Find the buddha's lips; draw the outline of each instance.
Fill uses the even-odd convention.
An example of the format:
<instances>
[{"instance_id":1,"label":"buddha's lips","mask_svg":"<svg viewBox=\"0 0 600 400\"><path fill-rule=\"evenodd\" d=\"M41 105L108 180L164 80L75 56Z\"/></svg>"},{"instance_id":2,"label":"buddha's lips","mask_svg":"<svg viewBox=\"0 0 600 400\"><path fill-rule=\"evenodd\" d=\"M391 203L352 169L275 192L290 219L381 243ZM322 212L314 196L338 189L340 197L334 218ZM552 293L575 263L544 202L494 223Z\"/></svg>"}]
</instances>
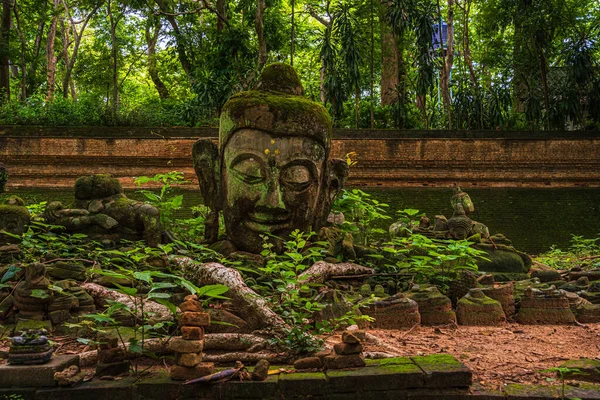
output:
<instances>
[{"instance_id":1,"label":"buddha's lips","mask_svg":"<svg viewBox=\"0 0 600 400\"><path fill-rule=\"evenodd\" d=\"M245 225L250 229L256 231L273 231L290 227L291 222L289 214L276 214L254 213L250 213L245 221Z\"/></svg>"}]
</instances>

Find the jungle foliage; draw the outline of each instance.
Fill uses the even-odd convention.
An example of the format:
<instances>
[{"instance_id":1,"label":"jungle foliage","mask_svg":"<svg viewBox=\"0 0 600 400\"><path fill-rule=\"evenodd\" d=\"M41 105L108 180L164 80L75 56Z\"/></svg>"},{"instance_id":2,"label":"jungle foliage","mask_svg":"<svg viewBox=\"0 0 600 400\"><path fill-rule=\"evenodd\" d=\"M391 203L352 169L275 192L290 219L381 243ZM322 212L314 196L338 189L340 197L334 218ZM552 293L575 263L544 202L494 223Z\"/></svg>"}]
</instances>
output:
<instances>
[{"instance_id":1,"label":"jungle foliage","mask_svg":"<svg viewBox=\"0 0 600 400\"><path fill-rule=\"evenodd\" d=\"M181 0L4 0L0 32L0 123L49 125L216 126L222 104L232 93L252 87L265 63L277 61L292 63L301 75L307 96L325 104L333 116L336 127L427 129L568 130L598 129L600 121L600 7L595 0L398 0L382 3L369 0L315 2L311 0ZM440 32L447 32L447 40L440 40Z\"/></svg>"}]
</instances>

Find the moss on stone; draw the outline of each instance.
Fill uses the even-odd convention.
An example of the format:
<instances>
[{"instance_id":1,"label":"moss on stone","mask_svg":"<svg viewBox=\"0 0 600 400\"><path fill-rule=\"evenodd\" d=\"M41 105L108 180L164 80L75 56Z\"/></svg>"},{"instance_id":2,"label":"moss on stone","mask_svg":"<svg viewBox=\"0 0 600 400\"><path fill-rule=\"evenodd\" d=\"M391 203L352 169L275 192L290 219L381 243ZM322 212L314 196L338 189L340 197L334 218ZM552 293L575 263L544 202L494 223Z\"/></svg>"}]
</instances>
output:
<instances>
[{"instance_id":1,"label":"moss on stone","mask_svg":"<svg viewBox=\"0 0 600 400\"><path fill-rule=\"evenodd\" d=\"M263 69L260 79L257 85L257 90L282 92L301 96L303 93L303 88L298 74L292 66L281 62L268 65Z\"/></svg>"},{"instance_id":2,"label":"moss on stone","mask_svg":"<svg viewBox=\"0 0 600 400\"><path fill-rule=\"evenodd\" d=\"M279 380L326 380L327 379L325 374L321 372L295 372L297 373L281 375Z\"/></svg>"},{"instance_id":3,"label":"moss on stone","mask_svg":"<svg viewBox=\"0 0 600 400\"><path fill-rule=\"evenodd\" d=\"M285 136L305 136L313 138L329 149L332 127L330 117L326 109L320 104L299 96L261 91L245 91L232 96L224 106L220 121L219 146L224 147L231 135L238 129L248 128L262 130Z\"/></svg>"},{"instance_id":4,"label":"moss on stone","mask_svg":"<svg viewBox=\"0 0 600 400\"><path fill-rule=\"evenodd\" d=\"M449 354L431 354L433 355L422 356L418 356L410 357L413 361L419 364L442 365L446 365L463 366L463 364L458 361L455 357Z\"/></svg>"},{"instance_id":5,"label":"moss on stone","mask_svg":"<svg viewBox=\"0 0 600 400\"><path fill-rule=\"evenodd\" d=\"M119 181L110 174L97 174L95 175L89 175L78 178L75 183L75 196L77 200L83 200L102 199L116 194L123 193L123 189Z\"/></svg>"},{"instance_id":6,"label":"moss on stone","mask_svg":"<svg viewBox=\"0 0 600 400\"><path fill-rule=\"evenodd\" d=\"M2 204L4 205L0 205L0 219L6 216L11 215L17 216L18 218L23 220L26 223L28 223L30 219L30 214L26 207L15 205Z\"/></svg>"}]
</instances>

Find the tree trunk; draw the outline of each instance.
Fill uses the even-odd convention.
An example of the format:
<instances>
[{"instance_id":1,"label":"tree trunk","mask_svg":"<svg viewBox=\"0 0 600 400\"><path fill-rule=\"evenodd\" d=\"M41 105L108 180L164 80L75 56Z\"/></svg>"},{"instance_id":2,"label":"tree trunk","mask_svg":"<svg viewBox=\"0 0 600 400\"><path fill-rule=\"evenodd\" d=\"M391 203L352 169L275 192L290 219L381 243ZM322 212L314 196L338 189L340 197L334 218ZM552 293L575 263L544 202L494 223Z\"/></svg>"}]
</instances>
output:
<instances>
[{"instance_id":1,"label":"tree trunk","mask_svg":"<svg viewBox=\"0 0 600 400\"><path fill-rule=\"evenodd\" d=\"M66 99L67 93L67 89L70 84L71 88L71 95L74 100L76 100L76 93L74 87L74 83L72 79L72 73L78 54L79 47L85 30L89 22L93 16L98 10L100 6L96 6L85 18L82 23L82 27L78 33L75 23L65 0L63 0L64 9L69 21L74 39L74 43L73 52L69 58L68 47L65 52L65 76L63 80L63 92Z\"/></svg>"},{"instance_id":2,"label":"tree trunk","mask_svg":"<svg viewBox=\"0 0 600 400\"><path fill-rule=\"evenodd\" d=\"M216 0L216 5L217 13L225 19L226 19L226 1L224 0ZM220 33L222 31L224 27L224 23L222 18L218 17L217 20L217 29Z\"/></svg>"},{"instance_id":3,"label":"tree trunk","mask_svg":"<svg viewBox=\"0 0 600 400\"><path fill-rule=\"evenodd\" d=\"M117 26L118 22L112 12L112 0L108 0L107 6L107 10L109 18L110 24L111 46L112 87L112 103L113 117L117 115L119 108L119 93L118 70L118 53L116 31Z\"/></svg>"},{"instance_id":4,"label":"tree trunk","mask_svg":"<svg viewBox=\"0 0 600 400\"><path fill-rule=\"evenodd\" d=\"M148 47L147 54L148 52L148 72L158 93L160 98L164 100L170 96L167 88L161 79L158 73L156 57L156 45L161 27L160 21L153 22L151 18L147 18L146 31L146 39Z\"/></svg>"},{"instance_id":5,"label":"tree trunk","mask_svg":"<svg viewBox=\"0 0 600 400\"><path fill-rule=\"evenodd\" d=\"M443 56L442 61L442 67L440 83L444 108L447 114L448 129L451 129L452 125L451 105L450 86L450 77L453 64L454 50L454 32L453 28L454 14L454 0L447 0L448 7L447 22L447 47L444 51L442 24L440 19L439 28L439 38ZM438 0L438 10L441 19L441 8Z\"/></svg>"},{"instance_id":6,"label":"tree trunk","mask_svg":"<svg viewBox=\"0 0 600 400\"><path fill-rule=\"evenodd\" d=\"M373 129L374 127L374 17L374 0L370 0L370 46L371 44L370 53L370 128Z\"/></svg>"},{"instance_id":7,"label":"tree trunk","mask_svg":"<svg viewBox=\"0 0 600 400\"><path fill-rule=\"evenodd\" d=\"M0 37L1 42L0 45L0 102L8 102L10 99L10 72L9 55L10 39L11 17L11 0L2 0L2 17Z\"/></svg>"},{"instance_id":8,"label":"tree trunk","mask_svg":"<svg viewBox=\"0 0 600 400\"><path fill-rule=\"evenodd\" d=\"M267 61L267 47L266 40L264 36L263 25L263 17L266 6L265 4L265 0L257 0L257 9L255 21L256 32L257 36L258 44L258 61L257 70L261 71Z\"/></svg>"},{"instance_id":9,"label":"tree trunk","mask_svg":"<svg viewBox=\"0 0 600 400\"><path fill-rule=\"evenodd\" d=\"M64 20L64 18L61 22L61 28L63 47L62 51L63 53L63 57L65 61L65 66L70 65L70 60L68 48L69 48L70 39L68 29ZM69 92L70 77L66 73L63 83L63 96L66 100L68 98ZM76 97L72 96L75 101Z\"/></svg>"},{"instance_id":10,"label":"tree trunk","mask_svg":"<svg viewBox=\"0 0 600 400\"><path fill-rule=\"evenodd\" d=\"M22 101L26 99L27 95L27 67L25 57L26 46L26 42L24 36L20 17L20 13L17 5L15 1L14 13L17 31L19 36L20 44L20 68L22 73L20 87L21 85L20 96L20 100Z\"/></svg>"},{"instance_id":11,"label":"tree trunk","mask_svg":"<svg viewBox=\"0 0 600 400\"><path fill-rule=\"evenodd\" d=\"M291 0L291 28L290 49L290 65L293 66L293 62L295 47L295 0Z\"/></svg>"},{"instance_id":12,"label":"tree trunk","mask_svg":"<svg viewBox=\"0 0 600 400\"><path fill-rule=\"evenodd\" d=\"M400 57L397 44L391 29L387 23L382 17L381 24L382 54L381 98L381 105L390 105L398 101L398 96L397 87L399 83L399 61Z\"/></svg>"},{"instance_id":13,"label":"tree trunk","mask_svg":"<svg viewBox=\"0 0 600 400\"><path fill-rule=\"evenodd\" d=\"M58 10L59 0L54 0L52 13L53 14L47 38L46 54L47 64L47 95L46 100L49 102L54 99L56 78L56 69L57 59L55 53L55 40L58 21Z\"/></svg>"},{"instance_id":14,"label":"tree trunk","mask_svg":"<svg viewBox=\"0 0 600 400\"><path fill-rule=\"evenodd\" d=\"M360 95L360 91L359 87L358 82L355 82L355 128L358 129L359 127L359 109Z\"/></svg>"},{"instance_id":15,"label":"tree trunk","mask_svg":"<svg viewBox=\"0 0 600 400\"><path fill-rule=\"evenodd\" d=\"M186 51L186 48L183 37L175 17L165 4L163 0L156 0L156 2L162 12L165 13L166 18L173 30L173 34L175 39L176 47L177 52L180 63L183 69L192 84L194 80L192 73L192 66ZM220 21L219 17L217 20ZM218 2L217 5L218 8Z\"/></svg>"},{"instance_id":16,"label":"tree trunk","mask_svg":"<svg viewBox=\"0 0 600 400\"><path fill-rule=\"evenodd\" d=\"M477 86L477 76L476 76L471 56L470 43L470 36L469 23L471 3L472 2L468 1L464 9L465 13L463 27L464 25L463 36L463 50L465 63L467 64L469 70L469 74L472 86L476 88Z\"/></svg>"}]
</instances>

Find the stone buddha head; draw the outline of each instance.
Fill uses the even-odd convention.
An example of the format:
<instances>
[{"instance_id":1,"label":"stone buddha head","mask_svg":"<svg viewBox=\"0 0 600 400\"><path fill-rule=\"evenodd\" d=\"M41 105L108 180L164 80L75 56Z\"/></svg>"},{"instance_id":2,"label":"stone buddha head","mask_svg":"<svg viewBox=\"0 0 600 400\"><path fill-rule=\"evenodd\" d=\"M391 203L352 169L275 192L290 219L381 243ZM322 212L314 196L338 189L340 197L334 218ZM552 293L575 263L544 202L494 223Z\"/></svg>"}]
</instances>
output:
<instances>
[{"instance_id":1,"label":"stone buddha head","mask_svg":"<svg viewBox=\"0 0 600 400\"><path fill-rule=\"evenodd\" d=\"M344 160L329 160L331 144L331 120L323 106L303 97L303 88L295 71L291 66L281 63L266 66L254 91L240 92L231 97L221 112L218 149L203 141L194 146L194 160L205 202L214 210L223 210L227 237L240 251L261 252L264 235L286 239L295 228L305 232L318 229L326 219L332 202L342 187L347 173L347 168ZM206 177L212 172L217 178L210 183ZM206 193L208 185L212 192Z\"/></svg>"}]
</instances>

